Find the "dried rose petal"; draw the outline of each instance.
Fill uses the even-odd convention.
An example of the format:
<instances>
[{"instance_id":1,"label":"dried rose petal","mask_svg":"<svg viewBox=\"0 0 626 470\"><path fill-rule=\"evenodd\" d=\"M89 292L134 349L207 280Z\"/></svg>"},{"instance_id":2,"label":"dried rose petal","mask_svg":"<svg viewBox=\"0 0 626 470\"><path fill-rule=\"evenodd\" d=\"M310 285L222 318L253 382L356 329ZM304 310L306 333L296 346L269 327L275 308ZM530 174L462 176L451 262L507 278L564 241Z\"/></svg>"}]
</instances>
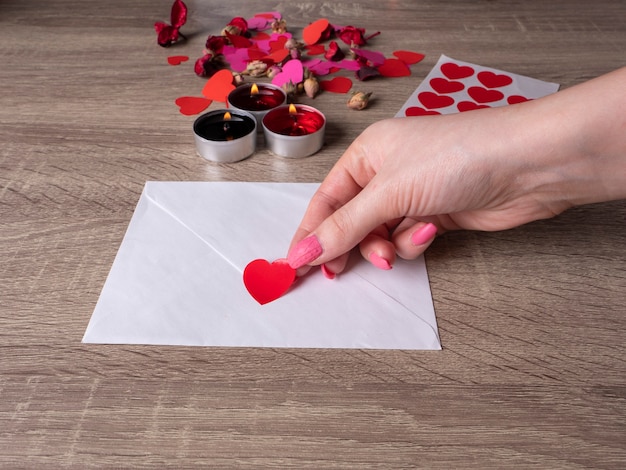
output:
<instances>
[{"instance_id":1,"label":"dried rose petal","mask_svg":"<svg viewBox=\"0 0 626 470\"><path fill-rule=\"evenodd\" d=\"M333 61L339 61L345 58L345 54L340 48L336 41L331 41L328 46L328 50L324 53L324 57L328 60Z\"/></svg>"},{"instance_id":2,"label":"dried rose petal","mask_svg":"<svg viewBox=\"0 0 626 470\"><path fill-rule=\"evenodd\" d=\"M157 22L153 25L157 34L157 43L163 47L167 47L178 40L179 36L185 38L179 30L186 22L187 14L187 6L180 0L175 0L172 6L170 17L171 25L163 22Z\"/></svg>"},{"instance_id":3,"label":"dried rose petal","mask_svg":"<svg viewBox=\"0 0 626 470\"><path fill-rule=\"evenodd\" d=\"M222 54L226 42L223 36L218 36L210 35L207 39L205 47L208 51L210 51L215 55Z\"/></svg>"},{"instance_id":4,"label":"dried rose petal","mask_svg":"<svg viewBox=\"0 0 626 470\"><path fill-rule=\"evenodd\" d=\"M225 68L226 66L221 55L217 56L213 56L209 54L205 54L205 55L197 60L194 65L194 71L198 76L203 77L209 77L213 76L216 72Z\"/></svg>"},{"instance_id":5,"label":"dried rose petal","mask_svg":"<svg viewBox=\"0 0 626 470\"><path fill-rule=\"evenodd\" d=\"M231 34L236 35L245 35L248 30L248 25L246 20L242 17L235 17L228 23L225 29L227 31Z\"/></svg>"},{"instance_id":6,"label":"dried rose petal","mask_svg":"<svg viewBox=\"0 0 626 470\"><path fill-rule=\"evenodd\" d=\"M364 81L381 75L379 71L375 68L367 66L364 66L354 73L358 80Z\"/></svg>"},{"instance_id":7,"label":"dried rose petal","mask_svg":"<svg viewBox=\"0 0 626 470\"><path fill-rule=\"evenodd\" d=\"M367 41L381 33L379 32L374 33L366 37L364 37L365 29L361 28L357 28L353 26L346 26L337 30L337 34L340 39L345 43L351 47L358 47L366 45Z\"/></svg>"}]
</instances>

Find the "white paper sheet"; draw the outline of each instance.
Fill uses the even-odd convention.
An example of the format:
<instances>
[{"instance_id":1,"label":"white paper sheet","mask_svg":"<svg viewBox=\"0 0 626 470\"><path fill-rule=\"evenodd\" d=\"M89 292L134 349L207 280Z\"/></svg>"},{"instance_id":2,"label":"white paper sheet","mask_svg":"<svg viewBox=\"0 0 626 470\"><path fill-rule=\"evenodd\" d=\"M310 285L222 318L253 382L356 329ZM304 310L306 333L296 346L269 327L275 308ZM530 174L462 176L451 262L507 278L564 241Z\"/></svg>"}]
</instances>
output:
<instances>
[{"instance_id":1,"label":"white paper sheet","mask_svg":"<svg viewBox=\"0 0 626 470\"><path fill-rule=\"evenodd\" d=\"M243 269L252 259L263 258L271 261L285 256L291 238L317 185L296 183L170 182L147 182L83 338L84 343L108 343L213 346L320 348L441 349L437 325L423 257L411 262L398 260L391 271L382 271L353 255L351 269L328 281L317 268L300 280L281 298L261 307L247 292L242 280Z\"/></svg>"}]
</instances>

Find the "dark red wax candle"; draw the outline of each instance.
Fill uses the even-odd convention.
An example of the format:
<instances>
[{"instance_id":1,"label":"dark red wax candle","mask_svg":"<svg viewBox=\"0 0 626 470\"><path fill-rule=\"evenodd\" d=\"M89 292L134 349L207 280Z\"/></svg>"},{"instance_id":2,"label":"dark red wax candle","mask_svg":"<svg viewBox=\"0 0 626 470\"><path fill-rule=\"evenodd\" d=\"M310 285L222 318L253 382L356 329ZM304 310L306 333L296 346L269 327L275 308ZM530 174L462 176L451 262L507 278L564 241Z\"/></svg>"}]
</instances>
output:
<instances>
[{"instance_id":1,"label":"dark red wax candle","mask_svg":"<svg viewBox=\"0 0 626 470\"><path fill-rule=\"evenodd\" d=\"M194 124L194 132L205 139L212 141L226 141L238 139L248 134L254 130L255 123L250 117L233 113L228 113L229 119L224 118L226 113L208 113L197 120Z\"/></svg>"},{"instance_id":2,"label":"dark red wax candle","mask_svg":"<svg viewBox=\"0 0 626 470\"><path fill-rule=\"evenodd\" d=\"M228 101L231 106L236 108L248 111L267 111L283 104L286 98L285 93L278 87L268 84L259 83L257 84L251 84L242 85L234 89L228 96ZM258 88L257 92L252 91L254 85Z\"/></svg>"}]
</instances>

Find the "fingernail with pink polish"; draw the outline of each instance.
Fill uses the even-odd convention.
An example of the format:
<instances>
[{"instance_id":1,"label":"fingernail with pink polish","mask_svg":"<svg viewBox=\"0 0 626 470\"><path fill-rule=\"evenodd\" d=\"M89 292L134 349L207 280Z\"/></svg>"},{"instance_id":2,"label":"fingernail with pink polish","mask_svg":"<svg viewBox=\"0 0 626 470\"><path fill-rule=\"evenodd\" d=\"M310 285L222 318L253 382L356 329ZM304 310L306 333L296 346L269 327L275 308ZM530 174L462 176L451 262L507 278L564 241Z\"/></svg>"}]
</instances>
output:
<instances>
[{"instance_id":1,"label":"fingernail with pink polish","mask_svg":"<svg viewBox=\"0 0 626 470\"><path fill-rule=\"evenodd\" d=\"M292 248L288 254L287 259L289 264L293 269L297 269L305 265L318 258L322 254L323 250L316 236L314 235L310 235L299 242Z\"/></svg>"},{"instance_id":2,"label":"fingernail with pink polish","mask_svg":"<svg viewBox=\"0 0 626 470\"><path fill-rule=\"evenodd\" d=\"M433 223L429 223L416 230L411 236L411 243L417 246L425 244L431 241L435 236L437 232L437 228Z\"/></svg>"},{"instance_id":3,"label":"fingernail with pink polish","mask_svg":"<svg viewBox=\"0 0 626 470\"><path fill-rule=\"evenodd\" d=\"M388 270L392 269L392 267L388 260L387 260L376 253L372 252L369 257L370 262L376 267L383 270Z\"/></svg>"},{"instance_id":4,"label":"fingernail with pink polish","mask_svg":"<svg viewBox=\"0 0 626 470\"><path fill-rule=\"evenodd\" d=\"M336 274L329 269L326 265L327 264L322 264L321 266L321 270L323 274L326 278L331 280L336 278Z\"/></svg>"}]
</instances>

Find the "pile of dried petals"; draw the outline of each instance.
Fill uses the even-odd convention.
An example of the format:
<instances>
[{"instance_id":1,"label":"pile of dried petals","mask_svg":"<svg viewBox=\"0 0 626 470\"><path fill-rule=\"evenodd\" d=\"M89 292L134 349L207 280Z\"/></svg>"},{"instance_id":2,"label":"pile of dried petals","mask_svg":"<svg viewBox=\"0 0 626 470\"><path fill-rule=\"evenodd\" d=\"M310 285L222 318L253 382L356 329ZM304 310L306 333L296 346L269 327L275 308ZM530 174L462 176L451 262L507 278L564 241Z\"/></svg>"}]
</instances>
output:
<instances>
[{"instance_id":1,"label":"pile of dried petals","mask_svg":"<svg viewBox=\"0 0 626 470\"><path fill-rule=\"evenodd\" d=\"M288 30L287 23L280 13L272 11L257 14L248 19L240 17L233 18L222 30L220 34L208 36L203 54L194 64L194 71L198 76L209 78L222 69L231 69L236 84L242 83L246 77L266 77L292 95L303 93L312 98L321 90L347 94L352 86L350 79L345 77L337 77L331 81L320 78L342 70L352 71L357 79L363 81L379 76L390 77L407 76L411 74L409 66L423 60L424 54L408 51L395 51L392 58L385 57L382 53L366 49L367 43L381 32L366 35L365 29L352 26L339 26L331 24L327 19L320 19L303 28L302 40L296 39ZM158 41L159 45L169 45L177 41L178 36L182 36L178 30L186 20L186 8L181 0L176 0L172 9L172 26L158 23L154 26L159 36ZM352 109L362 109L367 106L371 93L355 92L347 105ZM344 44L347 50L342 49L338 41Z\"/></svg>"}]
</instances>

